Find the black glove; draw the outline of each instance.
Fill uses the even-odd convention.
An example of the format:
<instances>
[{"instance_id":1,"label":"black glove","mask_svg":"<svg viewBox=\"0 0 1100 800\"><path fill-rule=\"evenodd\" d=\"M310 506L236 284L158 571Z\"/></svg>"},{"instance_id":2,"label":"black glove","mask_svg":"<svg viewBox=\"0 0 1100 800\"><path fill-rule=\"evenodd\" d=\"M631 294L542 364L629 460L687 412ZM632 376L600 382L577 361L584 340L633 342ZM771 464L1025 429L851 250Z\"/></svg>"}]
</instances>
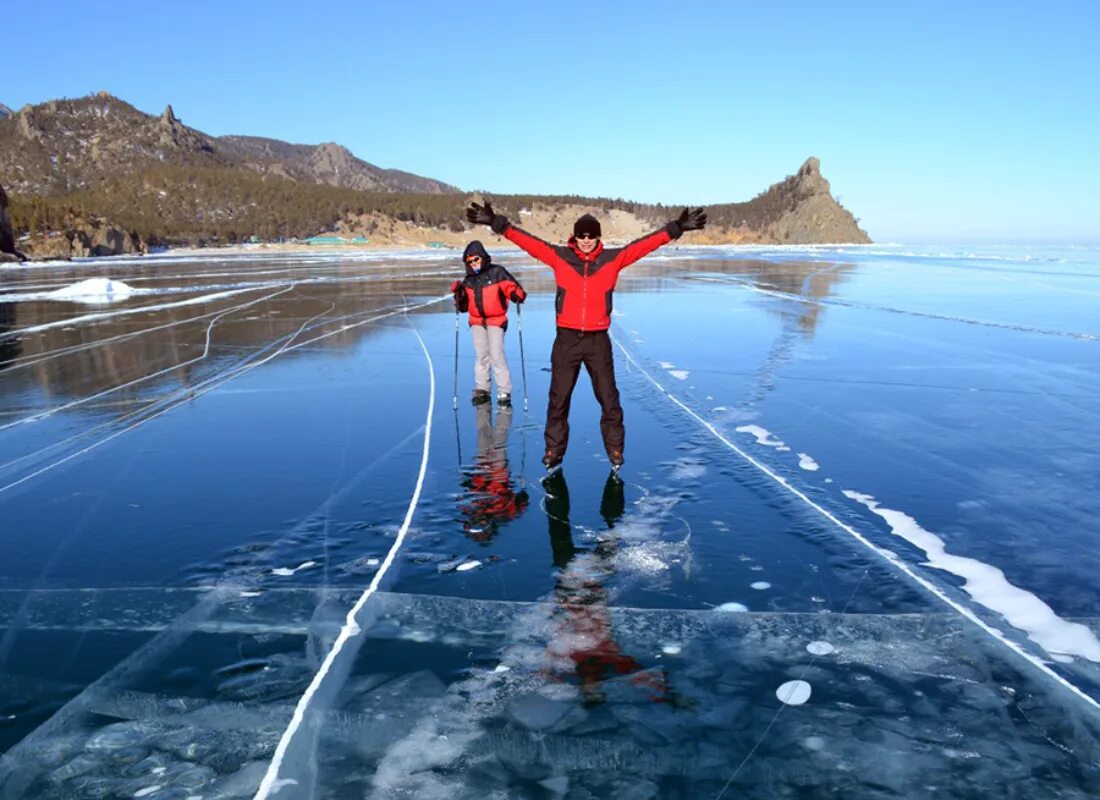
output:
<instances>
[{"instance_id":1,"label":"black glove","mask_svg":"<svg viewBox=\"0 0 1100 800\"><path fill-rule=\"evenodd\" d=\"M453 293L456 310L460 312L466 312L468 309L468 296L464 288L458 287Z\"/></svg>"},{"instance_id":2,"label":"black glove","mask_svg":"<svg viewBox=\"0 0 1100 800\"><path fill-rule=\"evenodd\" d=\"M703 229L707 221L707 216L701 207L692 211L686 207L676 221L682 232Z\"/></svg>"},{"instance_id":3,"label":"black glove","mask_svg":"<svg viewBox=\"0 0 1100 800\"><path fill-rule=\"evenodd\" d=\"M468 221L475 224L485 224L490 226L494 233L502 235L509 226L508 218L503 215L495 213L489 201L486 201L483 206L476 203L471 203L466 213Z\"/></svg>"},{"instance_id":4,"label":"black glove","mask_svg":"<svg viewBox=\"0 0 1100 800\"><path fill-rule=\"evenodd\" d=\"M523 304L525 297L520 295L517 291L513 291L510 296L511 301L517 304Z\"/></svg>"},{"instance_id":5,"label":"black glove","mask_svg":"<svg viewBox=\"0 0 1100 800\"><path fill-rule=\"evenodd\" d=\"M496 214L493 210L490 202L487 200L483 206L475 202L472 202L466 212L468 221L475 224L491 225Z\"/></svg>"}]
</instances>

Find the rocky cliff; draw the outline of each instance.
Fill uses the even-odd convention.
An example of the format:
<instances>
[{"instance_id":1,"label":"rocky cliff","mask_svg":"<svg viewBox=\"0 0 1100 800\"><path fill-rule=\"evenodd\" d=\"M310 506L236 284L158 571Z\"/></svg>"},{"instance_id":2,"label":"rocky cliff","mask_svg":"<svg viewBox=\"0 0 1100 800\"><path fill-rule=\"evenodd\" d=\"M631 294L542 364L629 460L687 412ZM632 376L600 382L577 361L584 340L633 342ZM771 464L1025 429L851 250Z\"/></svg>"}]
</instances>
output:
<instances>
[{"instance_id":1,"label":"rocky cliff","mask_svg":"<svg viewBox=\"0 0 1100 800\"><path fill-rule=\"evenodd\" d=\"M92 216L86 217L74 215L58 229L33 236L23 245L26 257L32 260L63 260L80 257L142 254L148 249L140 236L126 231L104 218Z\"/></svg>"},{"instance_id":2,"label":"rocky cliff","mask_svg":"<svg viewBox=\"0 0 1100 800\"><path fill-rule=\"evenodd\" d=\"M858 226L858 220L832 196L829 182L821 175L819 159L811 156L799 169L797 173L770 187L760 198L765 204L774 205L780 210L777 216L766 224L763 231L766 238L777 243L871 243L871 238Z\"/></svg>"},{"instance_id":3,"label":"rocky cliff","mask_svg":"<svg viewBox=\"0 0 1100 800\"><path fill-rule=\"evenodd\" d=\"M9 208L9 200L1 184L0 186L0 263L23 260L16 251L12 223Z\"/></svg>"}]
</instances>

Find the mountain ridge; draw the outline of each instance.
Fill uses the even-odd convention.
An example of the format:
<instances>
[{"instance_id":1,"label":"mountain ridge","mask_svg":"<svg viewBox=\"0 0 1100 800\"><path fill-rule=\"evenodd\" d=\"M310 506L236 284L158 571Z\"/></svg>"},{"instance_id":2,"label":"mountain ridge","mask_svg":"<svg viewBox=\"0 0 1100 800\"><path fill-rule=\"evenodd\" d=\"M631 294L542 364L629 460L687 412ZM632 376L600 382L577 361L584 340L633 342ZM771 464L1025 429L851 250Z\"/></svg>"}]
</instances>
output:
<instances>
[{"instance_id":1,"label":"mountain ridge","mask_svg":"<svg viewBox=\"0 0 1100 800\"><path fill-rule=\"evenodd\" d=\"M215 137L183 124L169 104L159 116L144 113L127 102L105 92L81 98L56 100L28 106L0 120L0 170L13 194L45 194L86 190L119 173L131 173L147 167L164 165L242 168L301 182L318 183L363 191L428 192L455 192L457 187L400 170L384 169L354 156L339 144L304 145L248 136Z\"/></svg>"},{"instance_id":2,"label":"mountain ridge","mask_svg":"<svg viewBox=\"0 0 1100 800\"><path fill-rule=\"evenodd\" d=\"M0 121L0 184L10 189L13 226L28 242L25 250L36 251L35 238L93 221L120 229L141 245L212 244L302 238L325 232L350 232L370 238L372 243L401 245L458 244L476 234L464 220L464 207L482 193L466 192L436 180L400 170L381 168L360 159L339 143L297 144L265 137L241 135L215 137L183 124L169 104L159 116L147 114L103 91L83 98L28 105ZM791 175L746 202L707 205L710 222L705 231L691 235L696 244L870 242L854 216L836 201L815 157L810 157ZM495 205L513 217L536 208L546 227L539 235L568 238L571 212L616 213L616 236L625 237L676 216L680 208L585 196L493 195Z\"/></svg>"}]
</instances>

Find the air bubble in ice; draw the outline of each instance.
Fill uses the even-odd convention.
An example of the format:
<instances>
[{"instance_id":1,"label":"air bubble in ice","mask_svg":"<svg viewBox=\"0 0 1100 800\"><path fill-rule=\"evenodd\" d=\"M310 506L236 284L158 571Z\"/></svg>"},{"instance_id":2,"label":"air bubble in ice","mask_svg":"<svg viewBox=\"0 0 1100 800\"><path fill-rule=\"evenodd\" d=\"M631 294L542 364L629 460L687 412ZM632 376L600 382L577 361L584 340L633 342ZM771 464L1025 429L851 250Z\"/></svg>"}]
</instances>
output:
<instances>
[{"instance_id":1,"label":"air bubble in ice","mask_svg":"<svg viewBox=\"0 0 1100 800\"><path fill-rule=\"evenodd\" d=\"M781 684L776 691L777 698L782 702L788 705L801 705L808 701L811 695L811 687L808 682L801 680L793 680Z\"/></svg>"},{"instance_id":2,"label":"air bubble in ice","mask_svg":"<svg viewBox=\"0 0 1100 800\"><path fill-rule=\"evenodd\" d=\"M748 607L738 602L727 602L720 605L715 608L716 611L740 613L748 612Z\"/></svg>"}]
</instances>

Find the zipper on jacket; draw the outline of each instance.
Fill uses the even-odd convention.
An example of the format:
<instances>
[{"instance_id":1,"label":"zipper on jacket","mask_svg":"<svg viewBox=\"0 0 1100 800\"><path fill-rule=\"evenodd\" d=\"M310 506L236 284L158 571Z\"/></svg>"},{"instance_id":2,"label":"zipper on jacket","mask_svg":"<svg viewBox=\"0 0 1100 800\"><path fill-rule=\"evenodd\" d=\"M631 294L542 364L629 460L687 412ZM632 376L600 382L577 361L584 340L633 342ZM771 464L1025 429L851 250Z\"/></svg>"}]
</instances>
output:
<instances>
[{"instance_id":1,"label":"zipper on jacket","mask_svg":"<svg viewBox=\"0 0 1100 800\"><path fill-rule=\"evenodd\" d=\"M586 320L588 277L588 273L590 262L585 259L585 264L582 287L582 305L581 328L582 332L586 331L585 324Z\"/></svg>"}]
</instances>

